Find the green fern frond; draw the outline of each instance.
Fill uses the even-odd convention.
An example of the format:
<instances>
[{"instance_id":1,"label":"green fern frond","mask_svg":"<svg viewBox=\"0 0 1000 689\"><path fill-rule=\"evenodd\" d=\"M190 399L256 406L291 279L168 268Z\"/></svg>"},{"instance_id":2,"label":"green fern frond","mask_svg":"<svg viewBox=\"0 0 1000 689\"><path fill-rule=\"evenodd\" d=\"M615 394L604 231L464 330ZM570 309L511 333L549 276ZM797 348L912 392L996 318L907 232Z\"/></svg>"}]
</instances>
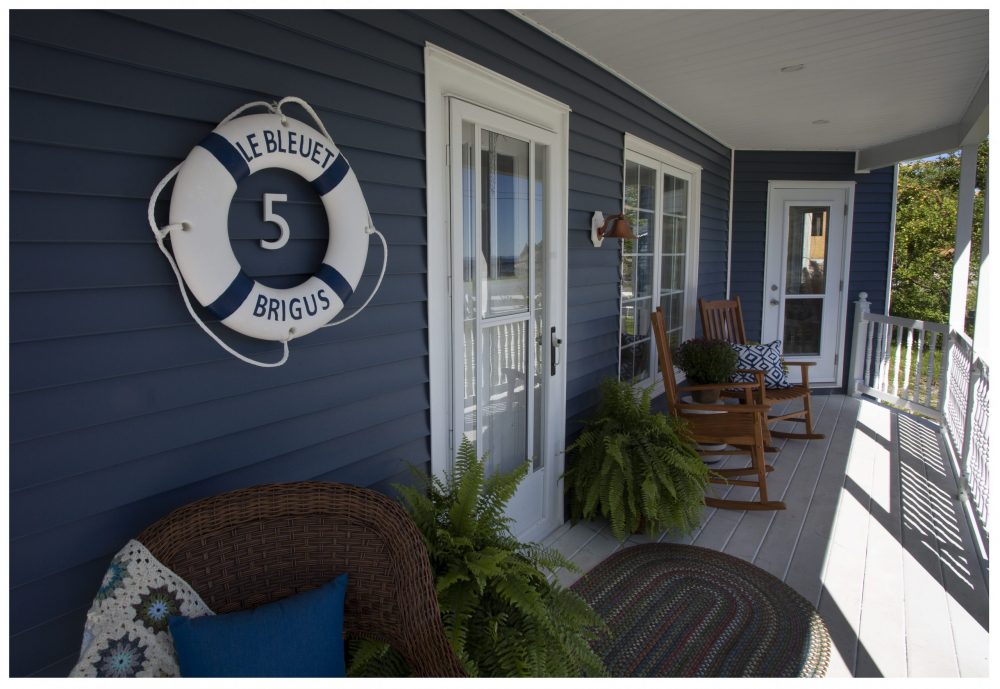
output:
<instances>
[{"instance_id":1,"label":"green fern frond","mask_svg":"<svg viewBox=\"0 0 1000 689\"><path fill-rule=\"evenodd\" d=\"M434 571L438 599L447 638L470 676L602 676L606 670L588 644L604 628L602 620L578 597L545 577L560 568L574 568L559 552L534 544L521 544L511 533L512 520L505 514L506 506L530 468L527 461L514 472L486 474L486 461L477 457L474 446L463 439L452 471L443 481L434 476L418 481L425 491L396 486L405 506L423 535ZM379 653L364 648L364 676L383 676L394 661L393 652ZM595 434L591 439L598 452L603 445ZM579 476L566 481L588 481L592 476Z\"/></svg>"},{"instance_id":2,"label":"green fern frond","mask_svg":"<svg viewBox=\"0 0 1000 689\"><path fill-rule=\"evenodd\" d=\"M567 448L568 466L564 476L569 496L570 511L574 518L591 519L599 515L608 520L616 537L621 541L644 520L649 533L672 530L687 532L697 526L709 473L697 452L685 423L673 417L651 412L651 387L637 392L630 384L607 378L601 385L601 398L594 414L575 441Z\"/></svg>"}]
</instances>

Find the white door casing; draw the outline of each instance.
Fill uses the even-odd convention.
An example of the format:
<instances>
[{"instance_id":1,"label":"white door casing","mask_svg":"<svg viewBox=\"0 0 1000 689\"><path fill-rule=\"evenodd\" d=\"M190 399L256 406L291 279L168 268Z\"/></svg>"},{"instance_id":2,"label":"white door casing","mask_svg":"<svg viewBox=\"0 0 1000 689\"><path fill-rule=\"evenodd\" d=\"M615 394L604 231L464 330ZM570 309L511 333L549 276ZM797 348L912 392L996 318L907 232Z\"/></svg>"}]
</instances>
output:
<instances>
[{"instance_id":1,"label":"white door casing","mask_svg":"<svg viewBox=\"0 0 1000 689\"><path fill-rule=\"evenodd\" d=\"M515 532L522 540L538 540L562 522L563 506L561 482L565 436L565 389L566 275L568 196L568 107L436 46L425 47L425 80L427 127L428 243L428 331L431 416L431 460L433 473L439 477L452 467L454 452L462 435L461 363L465 354L459 347L464 330L459 315L459 294L463 289L461 227L456 228L455 217L461 222L461 200L453 204L452 183L461 184L460 170L462 163L461 152L452 140L462 136L462 120L475 125L477 143L485 130L511 137L508 141L529 140L544 144L548 192L546 202L544 263L545 285L545 332L537 333L547 338L552 327L563 342L552 376L547 346L541 348L545 353L545 402L539 430L543 443L543 471L531 473L509 506L509 514L516 519ZM541 511L533 515L528 505L541 505Z\"/></svg>"},{"instance_id":2,"label":"white door casing","mask_svg":"<svg viewBox=\"0 0 1000 689\"><path fill-rule=\"evenodd\" d=\"M769 186L761 342L782 339L785 358L790 361L813 361L817 364L809 371L810 383L831 386L839 384L843 367L844 318L846 313L855 182L770 181ZM798 382L798 366L789 369L791 381Z\"/></svg>"}]
</instances>

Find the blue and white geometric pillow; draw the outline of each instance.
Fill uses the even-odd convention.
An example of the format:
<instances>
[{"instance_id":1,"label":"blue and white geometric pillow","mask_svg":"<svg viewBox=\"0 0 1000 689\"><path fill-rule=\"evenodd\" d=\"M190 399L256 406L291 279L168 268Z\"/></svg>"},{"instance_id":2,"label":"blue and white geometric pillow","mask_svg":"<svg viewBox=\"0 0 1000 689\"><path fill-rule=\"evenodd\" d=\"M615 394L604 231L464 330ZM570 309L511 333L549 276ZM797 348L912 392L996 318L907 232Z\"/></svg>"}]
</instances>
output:
<instances>
[{"instance_id":1,"label":"blue and white geometric pillow","mask_svg":"<svg viewBox=\"0 0 1000 689\"><path fill-rule=\"evenodd\" d=\"M737 368L763 371L765 375L765 387L771 389L788 388L792 385L787 381L782 363L782 340L776 340L770 343L758 345L746 345L732 344L733 349L737 352L739 356ZM734 377L734 382L755 382L754 375L747 373L737 373Z\"/></svg>"}]
</instances>

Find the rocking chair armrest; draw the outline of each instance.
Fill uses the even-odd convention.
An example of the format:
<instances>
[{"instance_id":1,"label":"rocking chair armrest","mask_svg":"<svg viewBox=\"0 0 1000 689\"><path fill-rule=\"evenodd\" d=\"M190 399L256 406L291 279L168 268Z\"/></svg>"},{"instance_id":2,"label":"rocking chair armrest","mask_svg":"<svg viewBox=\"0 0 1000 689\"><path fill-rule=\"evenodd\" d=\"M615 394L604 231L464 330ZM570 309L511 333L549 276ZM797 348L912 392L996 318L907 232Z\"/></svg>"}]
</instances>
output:
<instances>
[{"instance_id":1,"label":"rocking chair armrest","mask_svg":"<svg viewBox=\"0 0 1000 689\"><path fill-rule=\"evenodd\" d=\"M688 403L679 403L674 405L675 409L682 412L686 410L691 410L712 411L720 413L769 413L770 407L765 405L749 404L732 405L730 404L719 405Z\"/></svg>"},{"instance_id":2,"label":"rocking chair armrest","mask_svg":"<svg viewBox=\"0 0 1000 689\"><path fill-rule=\"evenodd\" d=\"M782 364L786 366L792 366L809 367L816 366L818 362L808 361L784 361L783 359Z\"/></svg>"},{"instance_id":3,"label":"rocking chair armrest","mask_svg":"<svg viewBox=\"0 0 1000 689\"><path fill-rule=\"evenodd\" d=\"M677 388L678 392L706 390L719 390L742 389L756 389L759 385L755 382L750 383L732 382L717 384L696 384L681 386Z\"/></svg>"}]
</instances>

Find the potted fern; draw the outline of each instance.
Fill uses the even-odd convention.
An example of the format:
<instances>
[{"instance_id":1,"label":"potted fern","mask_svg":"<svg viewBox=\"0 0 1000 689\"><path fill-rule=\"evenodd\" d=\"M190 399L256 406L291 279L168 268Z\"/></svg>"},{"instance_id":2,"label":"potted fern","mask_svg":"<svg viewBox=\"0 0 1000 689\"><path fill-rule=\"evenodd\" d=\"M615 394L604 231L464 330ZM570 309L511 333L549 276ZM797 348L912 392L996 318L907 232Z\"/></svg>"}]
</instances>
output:
<instances>
[{"instance_id":1,"label":"potted fern","mask_svg":"<svg viewBox=\"0 0 1000 689\"><path fill-rule=\"evenodd\" d=\"M731 382L737 368L739 356L730 344L722 340L702 339L690 339L680 344L673 353L673 363L684 372L688 383L699 385L720 384ZM719 400L721 390L694 390L691 395L697 403L711 404Z\"/></svg>"},{"instance_id":2,"label":"potted fern","mask_svg":"<svg viewBox=\"0 0 1000 689\"><path fill-rule=\"evenodd\" d=\"M609 378L601 383L601 400L593 417L587 421L584 430L568 448L569 466L564 475L573 519L591 519L602 515L609 523L616 538L622 542L629 533L644 532L651 535L666 531L688 533L699 524L709 472L688 436L683 420L650 411L651 388L643 389L639 395L629 383Z\"/></svg>"},{"instance_id":3,"label":"potted fern","mask_svg":"<svg viewBox=\"0 0 1000 689\"><path fill-rule=\"evenodd\" d=\"M505 507L529 469L527 462L513 473L485 476L485 462L477 457L474 446L463 438L452 473L443 480L415 471L418 487L395 485L407 510L422 533L433 568L444 627L453 648L471 677L604 676L607 670L588 642L606 628L603 621L577 594L548 579L559 568L577 569L558 552L533 543L523 544L512 535ZM368 640L351 640L349 647L351 658L348 676L404 676L410 674L401 656L384 643Z\"/></svg>"}]
</instances>

